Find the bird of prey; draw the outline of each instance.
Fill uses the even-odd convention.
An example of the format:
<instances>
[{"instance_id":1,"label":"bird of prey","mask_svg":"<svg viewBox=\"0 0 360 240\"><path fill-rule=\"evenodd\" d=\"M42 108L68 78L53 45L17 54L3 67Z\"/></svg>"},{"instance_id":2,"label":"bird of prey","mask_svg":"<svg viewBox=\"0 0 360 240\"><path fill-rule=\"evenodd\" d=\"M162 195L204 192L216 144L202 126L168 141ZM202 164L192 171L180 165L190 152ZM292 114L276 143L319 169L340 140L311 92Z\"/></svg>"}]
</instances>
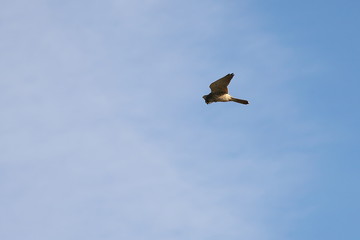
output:
<instances>
[{"instance_id":1,"label":"bird of prey","mask_svg":"<svg viewBox=\"0 0 360 240\"><path fill-rule=\"evenodd\" d=\"M250 103L246 100L235 98L228 94L228 89L227 87L229 84L234 75L233 73L229 74L225 76L210 84L211 93L207 95L204 95L203 97L207 105L208 104L214 102L227 102L231 101L243 104L247 104Z\"/></svg>"}]
</instances>

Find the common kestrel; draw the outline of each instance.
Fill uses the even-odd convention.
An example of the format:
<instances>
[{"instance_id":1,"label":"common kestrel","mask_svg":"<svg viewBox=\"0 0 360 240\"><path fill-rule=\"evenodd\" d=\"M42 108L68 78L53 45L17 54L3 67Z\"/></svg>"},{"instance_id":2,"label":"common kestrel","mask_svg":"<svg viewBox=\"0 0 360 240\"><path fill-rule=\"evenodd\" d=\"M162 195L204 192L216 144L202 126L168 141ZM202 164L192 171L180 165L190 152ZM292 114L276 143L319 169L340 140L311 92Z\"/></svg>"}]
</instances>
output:
<instances>
[{"instance_id":1,"label":"common kestrel","mask_svg":"<svg viewBox=\"0 0 360 240\"><path fill-rule=\"evenodd\" d=\"M225 76L210 84L211 93L207 95L204 95L203 97L207 105L208 104L214 102L226 102L231 101L243 104L247 104L250 103L246 100L235 98L228 94L228 89L227 87L229 84L234 75L233 73L229 74Z\"/></svg>"}]
</instances>

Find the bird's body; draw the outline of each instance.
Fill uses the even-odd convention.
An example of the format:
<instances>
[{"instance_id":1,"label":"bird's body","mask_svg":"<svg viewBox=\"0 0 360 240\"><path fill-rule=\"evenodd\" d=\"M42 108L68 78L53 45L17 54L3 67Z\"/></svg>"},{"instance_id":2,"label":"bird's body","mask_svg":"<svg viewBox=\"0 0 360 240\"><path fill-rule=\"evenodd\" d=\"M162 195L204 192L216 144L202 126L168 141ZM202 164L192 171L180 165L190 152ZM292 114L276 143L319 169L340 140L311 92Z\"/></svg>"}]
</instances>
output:
<instances>
[{"instance_id":1,"label":"bird's body","mask_svg":"<svg viewBox=\"0 0 360 240\"><path fill-rule=\"evenodd\" d=\"M225 93L226 94L221 93L219 94L215 93L211 93L207 95L205 95L206 97L206 99L209 103L214 102L226 102L230 101L232 97L229 94Z\"/></svg>"},{"instance_id":2,"label":"bird's body","mask_svg":"<svg viewBox=\"0 0 360 240\"><path fill-rule=\"evenodd\" d=\"M228 86L230 82L234 75L233 73L229 74L228 74L222 78L219 79L211 84L210 85L211 93L207 95L204 95L203 97L207 105L208 104L214 102L227 102L231 101L243 104L248 104L248 100L239 99L235 98L230 95L229 95L227 86Z\"/></svg>"}]
</instances>

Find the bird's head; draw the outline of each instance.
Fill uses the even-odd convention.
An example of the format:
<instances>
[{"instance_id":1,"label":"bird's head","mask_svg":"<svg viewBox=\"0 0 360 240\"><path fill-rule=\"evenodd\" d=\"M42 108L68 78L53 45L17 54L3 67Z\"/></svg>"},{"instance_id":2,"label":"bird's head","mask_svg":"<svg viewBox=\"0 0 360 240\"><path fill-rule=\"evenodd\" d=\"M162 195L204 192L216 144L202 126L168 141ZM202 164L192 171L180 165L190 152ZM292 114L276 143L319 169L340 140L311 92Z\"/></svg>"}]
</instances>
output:
<instances>
[{"instance_id":1,"label":"bird's head","mask_svg":"<svg viewBox=\"0 0 360 240\"><path fill-rule=\"evenodd\" d=\"M203 98L205 100L206 104L209 104L208 97L208 95L204 95Z\"/></svg>"}]
</instances>

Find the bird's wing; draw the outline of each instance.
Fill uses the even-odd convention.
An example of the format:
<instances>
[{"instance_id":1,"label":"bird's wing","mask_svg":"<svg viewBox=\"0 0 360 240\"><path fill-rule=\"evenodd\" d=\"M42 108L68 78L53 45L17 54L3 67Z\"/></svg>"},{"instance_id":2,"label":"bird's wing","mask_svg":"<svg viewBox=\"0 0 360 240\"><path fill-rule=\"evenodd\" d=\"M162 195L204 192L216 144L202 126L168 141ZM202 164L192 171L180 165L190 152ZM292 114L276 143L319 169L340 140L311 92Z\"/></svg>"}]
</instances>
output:
<instances>
[{"instance_id":1,"label":"bird's wing","mask_svg":"<svg viewBox=\"0 0 360 240\"><path fill-rule=\"evenodd\" d=\"M211 92L216 93L228 93L228 91L227 87L229 84L234 75L233 73L229 74L228 74L225 76L210 84L210 86Z\"/></svg>"}]
</instances>

